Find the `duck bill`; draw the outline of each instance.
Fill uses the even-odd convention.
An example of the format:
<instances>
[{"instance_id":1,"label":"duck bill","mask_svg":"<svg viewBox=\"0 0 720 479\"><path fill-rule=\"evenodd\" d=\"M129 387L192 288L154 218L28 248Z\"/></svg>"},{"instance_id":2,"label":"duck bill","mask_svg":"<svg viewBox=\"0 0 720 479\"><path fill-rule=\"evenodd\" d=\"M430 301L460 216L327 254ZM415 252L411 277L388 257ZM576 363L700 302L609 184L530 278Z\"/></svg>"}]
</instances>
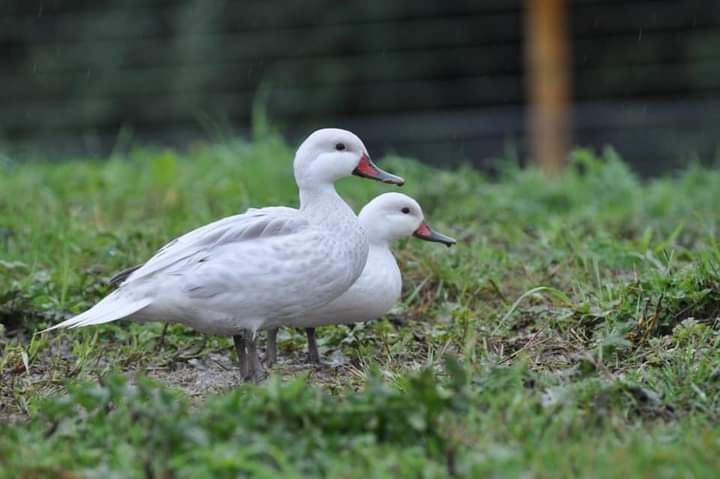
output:
<instances>
[{"instance_id":1,"label":"duck bill","mask_svg":"<svg viewBox=\"0 0 720 479\"><path fill-rule=\"evenodd\" d=\"M404 184L405 180L399 176L393 175L380 169L372 162L367 154L363 154L358 165L353 172L353 175L371 179L389 184L393 184L401 186Z\"/></svg>"},{"instance_id":2,"label":"duck bill","mask_svg":"<svg viewBox=\"0 0 720 479\"><path fill-rule=\"evenodd\" d=\"M432 229L427 223L423 222L415 231L413 234L415 237L425 241L442 243L449 247L455 244L456 240L450 237L437 232Z\"/></svg>"}]
</instances>

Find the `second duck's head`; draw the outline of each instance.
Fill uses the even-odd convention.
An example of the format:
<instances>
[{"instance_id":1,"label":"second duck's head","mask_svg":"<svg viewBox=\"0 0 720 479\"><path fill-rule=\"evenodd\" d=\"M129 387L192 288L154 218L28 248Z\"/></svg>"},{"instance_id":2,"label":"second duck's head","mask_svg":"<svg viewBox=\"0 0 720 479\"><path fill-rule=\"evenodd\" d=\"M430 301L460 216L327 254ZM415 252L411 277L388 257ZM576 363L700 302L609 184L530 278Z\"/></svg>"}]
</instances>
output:
<instances>
[{"instance_id":1,"label":"second duck's head","mask_svg":"<svg viewBox=\"0 0 720 479\"><path fill-rule=\"evenodd\" d=\"M435 231L425 222L422 208L414 199L404 194L391 192L379 195L367 204L361 211L359 215L359 222L365 230L371 243L389 243L412 235L423 240L443 243L451 247L456 241L452 238Z\"/></svg>"},{"instance_id":2,"label":"second duck's head","mask_svg":"<svg viewBox=\"0 0 720 479\"><path fill-rule=\"evenodd\" d=\"M372 162L362 141L355 135L347 130L329 128L315 131L301 144L297 151L294 162L294 167L296 182L302 188L311 188L331 184L346 176L355 175L391 184L403 185L404 179L388 173L380 169Z\"/></svg>"}]
</instances>

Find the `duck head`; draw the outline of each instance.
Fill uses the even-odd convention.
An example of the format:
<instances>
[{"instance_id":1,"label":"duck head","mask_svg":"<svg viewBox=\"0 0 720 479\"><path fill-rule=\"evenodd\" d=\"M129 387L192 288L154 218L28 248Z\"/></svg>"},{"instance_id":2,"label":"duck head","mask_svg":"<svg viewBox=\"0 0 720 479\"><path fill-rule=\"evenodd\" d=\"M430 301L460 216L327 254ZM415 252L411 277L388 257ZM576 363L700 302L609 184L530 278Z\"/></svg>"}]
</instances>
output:
<instances>
[{"instance_id":1,"label":"duck head","mask_svg":"<svg viewBox=\"0 0 720 479\"><path fill-rule=\"evenodd\" d=\"M299 186L307 188L330 184L346 176L354 175L379 181L390 184L403 185L404 181L401 177L395 176L380 169L372 162L362 141L355 135L348 131L340 129L322 129L314 132L301 144L297 151L294 162L295 177Z\"/></svg>"},{"instance_id":2,"label":"duck head","mask_svg":"<svg viewBox=\"0 0 720 479\"><path fill-rule=\"evenodd\" d=\"M420 206L415 200L406 195L398 193L386 193L376 197L363 208L359 215L359 221L367 233L371 243L388 243L403 238L411 236L427 241L443 243L449 247L456 243L455 239L435 231L424 221L424 215Z\"/></svg>"}]
</instances>

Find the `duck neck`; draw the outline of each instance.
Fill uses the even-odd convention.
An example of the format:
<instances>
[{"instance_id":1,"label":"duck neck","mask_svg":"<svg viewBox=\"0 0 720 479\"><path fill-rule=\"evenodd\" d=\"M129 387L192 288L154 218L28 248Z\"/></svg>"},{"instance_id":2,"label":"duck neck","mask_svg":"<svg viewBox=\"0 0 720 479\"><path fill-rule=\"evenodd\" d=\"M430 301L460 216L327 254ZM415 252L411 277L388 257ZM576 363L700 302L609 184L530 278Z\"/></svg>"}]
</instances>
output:
<instances>
[{"instance_id":1,"label":"duck neck","mask_svg":"<svg viewBox=\"0 0 720 479\"><path fill-rule=\"evenodd\" d=\"M355 218L353 211L341 197L337 193L333 184L327 184L318 186L301 188L299 193L300 199L300 211L313 220L322 223L331 220L335 221L338 216L347 216L351 218Z\"/></svg>"},{"instance_id":2,"label":"duck neck","mask_svg":"<svg viewBox=\"0 0 720 479\"><path fill-rule=\"evenodd\" d=\"M390 247L390 242L386 241L377 241L370 240L369 252L367 262L370 268L384 268L393 267L397 269L397 262Z\"/></svg>"},{"instance_id":3,"label":"duck neck","mask_svg":"<svg viewBox=\"0 0 720 479\"><path fill-rule=\"evenodd\" d=\"M391 242L390 240L383 238L371 237L373 236L369 235L369 243L371 247L377 250L390 250Z\"/></svg>"}]
</instances>

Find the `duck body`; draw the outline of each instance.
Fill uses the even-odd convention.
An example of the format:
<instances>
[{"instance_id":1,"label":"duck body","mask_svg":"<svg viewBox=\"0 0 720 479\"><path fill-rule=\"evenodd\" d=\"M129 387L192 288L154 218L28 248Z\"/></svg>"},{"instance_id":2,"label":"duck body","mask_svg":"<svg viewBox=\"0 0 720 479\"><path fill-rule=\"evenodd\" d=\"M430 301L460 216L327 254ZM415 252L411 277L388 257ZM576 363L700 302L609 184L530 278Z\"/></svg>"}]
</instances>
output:
<instances>
[{"instance_id":1,"label":"duck body","mask_svg":"<svg viewBox=\"0 0 720 479\"><path fill-rule=\"evenodd\" d=\"M376 319L387 313L400 299L402 288L402 275L397 262L388 244L371 244L369 250L365 267L359 277L348 290L332 301L315 309L304 315L286 320L284 324L290 324L295 327L308 328L334 324L351 324Z\"/></svg>"},{"instance_id":2,"label":"duck body","mask_svg":"<svg viewBox=\"0 0 720 479\"><path fill-rule=\"evenodd\" d=\"M356 281L366 263L368 243L365 233L356 226L357 218L341 199L333 206L324 209L323 221L314 222L306 211L277 207L254 210L218 221L179 239L131 275L112 296L115 301L152 299L147 306L125 317L131 320L177 322L207 334L235 336L244 330L255 332L290 320L334 299ZM167 265L159 264L166 256L174 253L176 257L187 257Z\"/></svg>"}]
</instances>

